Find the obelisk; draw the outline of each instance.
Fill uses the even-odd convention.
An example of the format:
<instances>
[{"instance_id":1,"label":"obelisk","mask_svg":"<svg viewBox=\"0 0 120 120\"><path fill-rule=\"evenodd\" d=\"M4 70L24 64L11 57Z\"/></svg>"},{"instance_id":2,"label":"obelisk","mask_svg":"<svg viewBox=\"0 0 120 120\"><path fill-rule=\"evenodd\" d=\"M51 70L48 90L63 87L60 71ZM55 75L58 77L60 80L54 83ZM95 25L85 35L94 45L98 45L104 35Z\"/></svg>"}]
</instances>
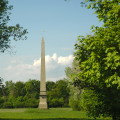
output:
<instances>
[{"instance_id":1,"label":"obelisk","mask_svg":"<svg viewBox=\"0 0 120 120\"><path fill-rule=\"evenodd\" d=\"M48 108L47 105L47 100L46 87L46 76L45 63L45 45L44 38L42 38L41 49L41 75L40 88L40 96L39 101L40 99L39 104L39 108L42 109L47 109Z\"/></svg>"}]
</instances>

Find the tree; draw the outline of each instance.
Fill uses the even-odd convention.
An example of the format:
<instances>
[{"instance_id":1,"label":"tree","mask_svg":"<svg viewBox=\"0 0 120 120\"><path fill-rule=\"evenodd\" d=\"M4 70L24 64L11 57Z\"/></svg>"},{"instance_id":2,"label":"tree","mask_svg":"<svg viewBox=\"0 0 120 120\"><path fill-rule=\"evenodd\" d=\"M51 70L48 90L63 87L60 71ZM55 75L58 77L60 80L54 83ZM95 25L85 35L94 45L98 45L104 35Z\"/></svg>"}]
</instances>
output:
<instances>
[{"instance_id":1,"label":"tree","mask_svg":"<svg viewBox=\"0 0 120 120\"><path fill-rule=\"evenodd\" d=\"M46 84L46 90L49 91L50 91L55 88L55 82L51 81L47 81Z\"/></svg>"},{"instance_id":2,"label":"tree","mask_svg":"<svg viewBox=\"0 0 120 120\"><path fill-rule=\"evenodd\" d=\"M70 97L69 98L69 102L70 108L71 106L73 110L81 110L82 108L81 103L81 99L82 89L80 85L79 88L76 84L75 86L74 75L76 76L80 71L79 62L75 59L74 59L72 64L71 67L67 67L65 68L66 78L67 79L69 84L68 85L70 92L69 91Z\"/></svg>"},{"instance_id":3,"label":"tree","mask_svg":"<svg viewBox=\"0 0 120 120\"><path fill-rule=\"evenodd\" d=\"M2 78L0 76L0 88L2 88Z\"/></svg>"},{"instance_id":4,"label":"tree","mask_svg":"<svg viewBox=\"0 0 120 120\"><path fill-rule=\"evenodd\" d=\"M78 37L78 41L75 45L76 52L75 53L75 58L79 61L79 65L81 69L81 71L75 76L74 74L74 82L81 86L90 90L97 96L98 103L100 103L100 105L96 104L96 106L93 102L94 107L90 107L95 110L91 111L89 110L91 109L87 109L90 115L96 117L101 115L104 116L111 116L113 120L119 120L120 118L120 1L118 0L87 0L86 4L88 8L90 8L94 9L96 14L99 19L99 20L103 21L103 26L101 27L92 27L93 35L81 36Z\"/></svg>"},{"instance_id":5,"label":"tree","mask_svg":"<svg viewBox=\"0 0 120 120\"><path fill-rule=\"evenodd\" d=\"M26 92L25 88L25 84L23 82L19 81L15 83L15 90L16 94L15 92L16 96L15 94L16 97L21 96L25 96Z\"/></svg>"},{"instance_id":6,"label":"tree","mask_svg":"<svg viewBox=\"0 0 120 120\"><path fill-rule=\"evenodd\" d=\"M4 51L11 48L11 41L12 39L16 41L22 39L22 40L26 39L25 33L26 35L27 31L27 30L24 29L18 24L14 26L12 26L8 25L8 23L10 19L10 9L11 11L13 7L7 4L9 3L8 0L0 0L0 52L6 52Z\"/></svg>"},{"instance_id":7,"label":"tree","mask_svg":"<svg viewBox=\"0 0 120 120\"><path fill-rule=\"evenodd\" d=\"M40 86L40 82L39 80L29 79L29 81L25 82L26 83L19 81L15 83L11 81L6 81L5 84L4 88L5 96L2 93L0 88L0 108L16 108L33 107L38 107L39 99ZM56 82L51 81L47 81L47 87L46 85L47 91L48 103L49 107L67 107L68 105L69 95L68 82L65 80L60 80Z\"/></svg>"},{"instance_id":8,"label":"tree","mask_svg":"<svg viewBox=\"0 0 120 120\"><path fill-rule=\"evenodd\" d=\"M47 86L48 92L47 90L48 102L48 106L51 107L64 107L68 106L69 96L69 90L67 86L68 86L68 84L66 80L59 80L55 83L51 82L49 82L48 81ZM48 87L51 88L52 89L48 89ZM49 86L48 86L48 82L49 84Z\"/></svg>"},{"instance_id":9,"label":"tree","mask_svg":"<svg viewBox=\"0 0 120 120\"><path fill-rule=\"evenodd\" d=\"M3 83L3 78L0 77L0 96L4 96L4 98L6 94L5 91L5 87Z\"/></svg>"},{"instance_id":10,"label":"tree","mask_svg":"<svg viewBox=\"0 0 120 120\"><path fill-rule=\"evenodd\" d=\"M15 84L16 83L12 82L12 80L10 81L6 81L5 84L4 93L5 91L5 96L4 101L3 108L13 108L13 103L15 99L16 95Z\"/></svg>"},{"instance_id":11,"label":"tree","mask_svg":"<svg viewBox=\"0 0 120 120\"><path fill-rule=\"evenodd\" d=\"M27 30L22 28L19 24L18 24L14 26L10 26L8 23L10 19L10 13L11 15L10 11L12 10L13 6L7 5L9 4L8 0L0 0L0 53L2 53L12 48L11 45L11 41L14 40L14 41L23 40L27 38L25 35L27 32ZM1 89L4 97L4 100L6 99L5 97L7 97L8 100L8 95L11 100L11 97L15 96L15 90L14 83L11 82L13 81L7 82L6 83L7 86L4 89L4 87L1 83L1 77L0 80L0 89ZM3 107L13 107L12 103L8 101L9 102L5 102L4 104Z\"/></svg>"},{"instance_id":12,"label":"tree","mask_svg":"<svg viewBox=\"0 0 120 120\"><path fill-rule=\"evenodd\" d=\"M11 81L7 81L5 82L4 91L7 94L5 94L6 96L5 97L1 96L0 101L1 104L0 107L7 108L16 108L31 107L36 107L38 106L39 98L39 90L40 82L38 80L34 80L30 79L30 80L24 83L20 81L19 81L15 83Z\"/></svg>"},{"instance_id":13,"label":"tree","mask_svg":"<svg viewBox=\"0 0 120 120\"><path fill-rule=\"evenodd\" d=\"M8 97L15 97L16 93L15 87L15 83L11 80L12 81L6 81L5 83L6 93Z\"/></svg>"},{"instance_id":14,"label":"tree","mask_svg":"<svg viewBox=\"0 0 120 120\"><path fill-rule=\"evenodd\" d=\"M26 95L26 99L30 98L34 98L39 99L39 95L40 85L40 81L38 80L33 80L35 79L31 80L33 79L28 79L30 80L25 83Z\"/></svg>"}]
</instances>

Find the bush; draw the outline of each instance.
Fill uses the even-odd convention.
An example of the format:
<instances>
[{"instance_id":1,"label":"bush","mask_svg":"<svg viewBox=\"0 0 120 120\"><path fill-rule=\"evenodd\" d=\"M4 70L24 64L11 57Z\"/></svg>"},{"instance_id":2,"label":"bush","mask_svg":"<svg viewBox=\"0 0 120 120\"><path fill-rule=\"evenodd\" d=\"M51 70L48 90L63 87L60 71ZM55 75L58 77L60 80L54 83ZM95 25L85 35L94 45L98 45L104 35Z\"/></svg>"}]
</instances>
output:
<instances>
[{"instance_id":1,"label":"bush","mask_svg":"<svg viewBox=\"0 0 120 120\"><path fill-rule=\"evenodd\" d=\"M16 108L21 108L25 107L24 104L23 97L21 96L16 99L15 100L13 103L13 106Z\"/></svg>"},{"instance_id":2,"label":"bush","mask_svg":"<svg viewBox=\"0 0 120 120\"><path fill-rule=\"evenodd\" d=\"M14 107L17 108L21 108L25 107L24 104L24 102L19 101L15 101L13 104Z\"/></svg>"},{"instance_id":3,"label":"bush","mask_svg":"<svg viewBox=\"0 0 120 120\"><path fill-rule=\"evenodd\" d=\"M0 97L0 108L2 108L3 107L4 99Z\"/></svg>"},{"instance_id":4,"label":"bush","mask_svg":"<svg viewBox=\"0 0 120 120\"><path fill-rule=\"evenodd\" d=\"M69 102L70 107L74 110L78 110L78 111L82 109L80 104L80 100L78 99L76 100L72 97L70 97Z\"/></svg>"},{"instance_id":5,"label":"bush","mask_svg":"<svg viewBox=\"0 0 120 120\"><path fill-rule=\"evenodd\" d=\"M63 98L58 99L60 98L54 98L52 99L51 100L48 105L50 106L48 107L63 107L64 106L64 102Z\"/></svg>"},{"instance_id":6,"label":"bush","mask_svg":"<svg viewBox=\"0 0 120 120\"><path fill-rule=\"evenodd\" d=\"M69 106L74 110L82 110L81 101L81 97L83 90L78 88L78 87L75 86L71 84L69 85L70 89L70 93L69 102Z\"/></svg>"},{"instance_id":7,"label":"bush","mask_svg":"<svg viewBox=\"0 0 120 120\"><path fill-rule=\"evenodd\" d=\"M24 102L25 107L33 108L37 108L38 106L39 100L34 98L31 98L29 99Z\"/></svg>"},{"instance_id":8,"label":"bush","mask_svg":"<svg viewBox=\"0 0 120 120\"><path fill-rule=\"evenodd\" d=\"M96 94L91 90L84 90L83 94L82 92L81 104L82 108L86 111L87 111L88 116L93 116L94 118L99 117L101 116L99 116L100 110L101 105L102 107L101 102L99 102L97 95L98 94Z\"/></svg>"},{"instance_id":9,"label":"bush","mask_svg":"<svg viewBox=\"0 0 120 120\"><path fill-rule=\"evenodd\" d=\"M13 106L12 102L4 102L3 107L4 108L13 108Z\"/></svg>"}]
</instances>

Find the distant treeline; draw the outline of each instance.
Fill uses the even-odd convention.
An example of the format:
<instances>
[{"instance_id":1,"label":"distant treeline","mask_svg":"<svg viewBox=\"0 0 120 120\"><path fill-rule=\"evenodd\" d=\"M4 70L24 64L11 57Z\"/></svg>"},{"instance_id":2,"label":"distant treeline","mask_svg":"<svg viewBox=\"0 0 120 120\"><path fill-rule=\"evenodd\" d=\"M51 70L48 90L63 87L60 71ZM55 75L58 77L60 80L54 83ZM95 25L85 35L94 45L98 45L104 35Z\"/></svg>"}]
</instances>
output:
<instances>
[{"instance_id":1,"label":"distant treeline","mask_svg":"<svg viewBox=\"0 0 120 120\"><path fill-rule=\"evenodd\" d=\"M6 80L5 85L0 84L0 108L17 108L34 107L38 107L39 100L40 82L39 80L34 80L30 79L29 81L25 82L17 81L19 82L7 81ZM67 81L65 80L60 80L56 82L51 81L47 81L46 85L47 89L47 93L48 105L50 107L67 107L69 104L69 88L67 86Z\"/></svg>"}]
</instances>

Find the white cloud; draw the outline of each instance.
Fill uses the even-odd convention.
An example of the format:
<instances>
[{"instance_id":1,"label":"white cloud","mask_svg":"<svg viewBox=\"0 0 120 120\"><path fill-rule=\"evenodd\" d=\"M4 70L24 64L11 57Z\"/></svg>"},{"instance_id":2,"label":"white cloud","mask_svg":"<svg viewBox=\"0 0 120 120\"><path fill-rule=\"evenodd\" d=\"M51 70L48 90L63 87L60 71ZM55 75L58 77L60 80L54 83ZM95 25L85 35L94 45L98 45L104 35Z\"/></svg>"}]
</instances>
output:
<instances>
[{"instance_id":1,"label":"white cloud","mask_svg":"<svg viewBox=\"0 0 120 120\"><path fill-rule=\"evenodd\" d=\"M62 56L57 56L57 55L55 52L52 56L48 55L45 56L46 64L49 65L48 63L50 63L54 62L58 64L65 65L70 65L72 62L74 58L73 55L65 56L66 57ZM40 65L40 61L41 57L39 60L34 60L34 64L35 66Z\"/></svg>"},{"instance_id":2,"label":"white cloud","mask_svg":"<svg viewBox=\"0 0 120 120\"><path fill-rule=\"evenodd\" d=\"M19 62L19 59L14 62L11 62L10 60L10 65L3 69L0 69L1 76L7 80L11 80L16 81L20 80L21 81L27 81L29 78L34 79L39 79L40 77L40 68L41 64L40 59L42 58L33 60L33 63L29 64L24 62L25 61ZM50 56L51 55L47 55L45 56L46 62L46 79L49 80L53 80L53 81L61 79L65 77L65 75L64 71L65 67L71 65L72 62L74 58L72 55L66 56L58 56L55 52L54 54Z\"/></svg>"},{"instance_id":3,"label":"white cloud","mask_svg":"<svg viewBox=\"0 0 120 120\"><path fill-rule=\"evenodd\" d=\"M58 59L58 64L66 65L70 65L71 64L73 60L73 57L74 56L70 55L66 57L60 56Z\"/></svg>"},{"instance_id":4,"label":"white cloud","mask_svg":"<svg viewBox=\"0 0 120 120\"><path fill-rule=\"evenodd\" d=\"M52 57L53 60L57 61L57 54L55 52Z\"/></svg>"}]
</instances>

